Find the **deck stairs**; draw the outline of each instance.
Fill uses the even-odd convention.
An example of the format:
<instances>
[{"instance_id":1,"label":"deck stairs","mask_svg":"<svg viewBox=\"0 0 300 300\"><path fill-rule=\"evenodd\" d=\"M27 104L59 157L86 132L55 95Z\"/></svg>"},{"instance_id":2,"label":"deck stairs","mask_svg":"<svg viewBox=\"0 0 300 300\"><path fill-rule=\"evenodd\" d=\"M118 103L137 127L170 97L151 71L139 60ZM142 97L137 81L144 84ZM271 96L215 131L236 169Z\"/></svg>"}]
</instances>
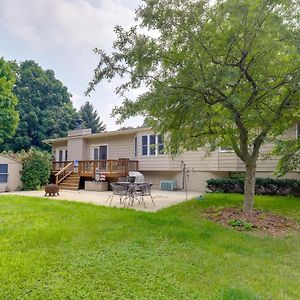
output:
<instances>
[{"instance_id":1,"label":"deck stairs","mask_svg":"<svg viewBox=\"0 0 300 300\"><path fill-rule=\"evenodd\" d=\"M79 189L80 177L77 173L73 173L66 177L60 184L59 182L59 187L60 189L71 190L77 190Z\"/></svg>"}]
</instances>

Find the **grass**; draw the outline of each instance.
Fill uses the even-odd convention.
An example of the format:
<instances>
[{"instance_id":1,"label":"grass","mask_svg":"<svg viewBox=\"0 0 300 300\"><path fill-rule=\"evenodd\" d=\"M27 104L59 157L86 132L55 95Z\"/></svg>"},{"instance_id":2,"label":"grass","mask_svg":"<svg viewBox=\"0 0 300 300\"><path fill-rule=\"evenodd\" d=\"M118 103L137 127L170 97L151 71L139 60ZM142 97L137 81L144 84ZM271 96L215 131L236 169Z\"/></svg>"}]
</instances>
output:
<instances>
[{"instance_id":1,"label":"grass","mask_svg":"<svg viewBox=\"0 0 300 300\"><path fill-rule=\"evenodd\" d=\"M146 213L123 209L109 208L80 203L16 196L0 196L0 299L233 299L300 299L300 233L277 238L236 231L211 222L200 217L201 211L209 207L241 205L242 196L231 194L209 194L201 201L194 200L154 213ZM300 199L289 197L275 197L257 196L256 201L256 208L268 210L285 215L300 221Z\"/></svg>"}]
</instances>

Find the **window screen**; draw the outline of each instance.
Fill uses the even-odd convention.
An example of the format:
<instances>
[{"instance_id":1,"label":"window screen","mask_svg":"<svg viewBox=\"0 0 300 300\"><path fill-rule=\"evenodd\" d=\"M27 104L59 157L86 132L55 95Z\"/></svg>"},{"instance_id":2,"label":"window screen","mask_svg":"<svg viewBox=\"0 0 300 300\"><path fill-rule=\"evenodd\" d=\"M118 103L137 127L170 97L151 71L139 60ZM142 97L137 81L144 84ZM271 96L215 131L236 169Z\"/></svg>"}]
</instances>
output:
<instances>
[{"instance_id":1,"label":"window screen","mask_svg":"<svg viewBox=\"0 0 300 300\"><path fill-rule=\"evenodd\" d=\"M0 183L7 182L8 180L8 164L0 164Z\"/></svg>"},{"instance_id":2,"label":"window screen","mask_svg":"<svg viewBox=\"0 0 300 300\"><path fill-rule=\"evenodd\" d=\"M0 174L3 173L7 174L8 172L8 164L0 164Z\"/></svg>"},{"instance_id":3,"label":"window screen","mask_svg":"<svg viewBox=\"0 0 300 300\"><path fill-rule=\"evenodd\" d=\"M163 154L164 152L164 145L162 137L159 135L158 136L158 154Z\"/></svg>"},{"instance_id":4,"label":"window screen","mask_svg":"<svg viewBox=\"0 0 300 300\"><path fill-rule=\"evenodd\" d=\"M99 148L94 148L94 155L93 153L94 157L94 160L99 160Z\"/></svg>"},{"instance_id":5,"label":"window screen","mask_svg":"<svg viewBox=\"0 0 300 300\"><path fill-rule=\"evenodd\" d=\"M146 135L147 136L142 136L142 155L148 155L148 136Z\"/></svg>"},{"instance_id":6,"label":"window screen","mask_svg":"<svg viewBox=\"0 0 300 300\"><path fill-rule=\"evenodd\" d=\"M137 156L137 137L135 137L134 142L134 154L136 158Z\"/></svg>"},{"instance_id":7,"label":"window screen","mask_svg":"<svg viewBox=\"0 0 300 300\"><path fill-rule=\"evenodd\" d=\"M150 155L155 155L156 153L156 136L154 135L150 135Z\"/></svg>"}]
</instances>

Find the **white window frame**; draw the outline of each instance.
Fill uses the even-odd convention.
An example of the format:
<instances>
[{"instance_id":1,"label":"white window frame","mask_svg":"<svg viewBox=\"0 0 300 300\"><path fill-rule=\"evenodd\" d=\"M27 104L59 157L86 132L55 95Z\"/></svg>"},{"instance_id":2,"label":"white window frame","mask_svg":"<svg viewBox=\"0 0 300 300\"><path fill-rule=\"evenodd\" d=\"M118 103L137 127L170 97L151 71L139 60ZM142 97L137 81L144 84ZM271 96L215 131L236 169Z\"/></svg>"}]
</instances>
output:
<instances>
[{"instance_id":1,"label":"white window frame","mask_svg":"<svg viewBox=\"0 0 300 300\"><path fill-rule=\"evenodd\" d=\"M219 152L224 153L234 153L234 150L232 149L222 149L222 147L219 147Z\"/></svg>"},{"instance_id":2,"label":"white window frame","mask_svg":"<svg viewBox=\"0 0 300 300\"><path fill-rule=\"evenodd\" d=\"M65 158L66 151L68 151L68 155L69 157L69 152L67 147L58 147L60 148L55 148L55 161L59 161L59 152L61 151L63 152L62 161L62 162L66 161Z\"/></svg>"},{"instance_id":3,"label":"white window frame","mask_svg":"<svg viewBox=\"0 0 300 300\"><path fill-rule=\"evenodd\" d=\"M107 144L94 144L90 146L90 160L94 160L94 149L97 148L98 148L98 155L100 155L100 146L106 146L107 148L107 160L109 160L109 145ZM99 156L98 159L99 161Z\"/></svg>"},{"instance_id":4,"label":"white window frame","mask_svg":"<svg viewBox=\"0 0 300 300\"><path fill-rule=\"evenodd\" d=\"M144 157L148 157L161 156L166 154L164 153L159 153L159 146L158 142L159 142L158 136L160 136L157 134L144 134L140 136L141 138L141 156ZM153 135L155 136L155 154L150 154L151 147L150 142L150 136L154 136ZM143 147L142 138L143 136L147 136L147 155L143 155Z\"/></svg>"},{"instance_id":5,"label":"white window frame","mask_svg":"<svg viewBox=\"0 0 300 300\"><path fill-rule=\"evenodd\" d=\"M1 165L7 165L7 173L0 173L0 175L6 175L6 179L7 177L6 181L0 182L0 184L4 184L8 183L9 177L9 164L8 163L4 163L2 164L1 162Z\"/></svg>"}]
</instances>

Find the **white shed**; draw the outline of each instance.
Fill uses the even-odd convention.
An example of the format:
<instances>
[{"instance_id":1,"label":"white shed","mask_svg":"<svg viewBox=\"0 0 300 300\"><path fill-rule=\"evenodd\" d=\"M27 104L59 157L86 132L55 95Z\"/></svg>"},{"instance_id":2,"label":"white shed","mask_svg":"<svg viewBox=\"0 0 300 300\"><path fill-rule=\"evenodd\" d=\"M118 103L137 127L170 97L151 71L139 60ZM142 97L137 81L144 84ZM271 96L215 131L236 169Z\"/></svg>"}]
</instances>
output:
<instances>
[{"instance_id":1,"label":"white shed","mask_svg":"<svg viewBox=\"0 0 300 300\"><path fill-rule=\"evenodd\" d=\"M22 185L21 180L22 163L21 161L2 154L0 154L0 192L16 191L16 190L20 189L21 185Z\"/></svg>"}]
</instances>

